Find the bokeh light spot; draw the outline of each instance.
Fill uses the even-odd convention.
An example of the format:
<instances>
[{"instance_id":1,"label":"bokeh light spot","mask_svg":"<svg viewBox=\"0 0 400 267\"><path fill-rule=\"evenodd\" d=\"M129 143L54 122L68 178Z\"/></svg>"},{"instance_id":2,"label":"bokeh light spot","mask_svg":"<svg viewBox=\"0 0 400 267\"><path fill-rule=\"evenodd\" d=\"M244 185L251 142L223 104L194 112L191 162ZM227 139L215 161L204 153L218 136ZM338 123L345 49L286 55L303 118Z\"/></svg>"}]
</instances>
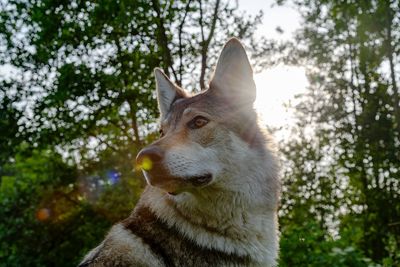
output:
<instances>
[{"instance_id":1,"label":"bokeh light spot","mask_svg":"<svg viewBox=\"0 0 400 267\"><path fill-rule=\"evenodd\" d=\"M39 209L36 213L36 218L40 221L44 221L50 218L50 210L46 208L43 208Z\"/></svg>"},{"instance_id":2,"label":"bokeh light spot","mask_svg":"<svg viewBox=\"0 0 400 267\"><path fill-rule=\"evenodd\" d=\"M144 157L140 165L140 166L143 170L148 171L152 169L153 165L153 164L150 158L148 157Z\"/></svg>"},{"instance_id":3,"label":"bokeh light spot","mask_svg":"<svg viewBox=\"0 0 400 267\"><path fill-rule=\"evenodd\" d=\"M119 182L121 176L120 173L114 170L110 170L106 172L106 174L108 181L111 185L113 185Z\"/></svg>"}]
</instances>

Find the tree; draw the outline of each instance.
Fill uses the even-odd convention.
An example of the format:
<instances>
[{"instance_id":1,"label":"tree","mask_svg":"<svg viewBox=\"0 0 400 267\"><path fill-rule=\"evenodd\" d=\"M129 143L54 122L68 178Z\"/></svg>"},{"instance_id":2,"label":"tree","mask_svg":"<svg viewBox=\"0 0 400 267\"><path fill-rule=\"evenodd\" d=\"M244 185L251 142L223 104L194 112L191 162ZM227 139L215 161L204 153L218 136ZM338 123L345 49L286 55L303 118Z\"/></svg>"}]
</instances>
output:
<instances>
[{"instance_id":1,"label":"tree","mask_svg":"<svg viewBox=\"0 0 400 267\"><path fill-rule=\"evenodd\" d=\"M48 150L32 150L26 143L18 147L14 161L3 166L7 175L3 175L0 190L0 214L2 218L0 225L0 260L2 266L19 266L23 265L40 266L56 265L61 266L70 266L72 261L76 263L82 255L81 249L88 249L95 244L98 235L102 235L109 223L107 218L96 212L80 198L78 186L74 184L77 174L76 166L69 166L64 163L59 155L54 154ZM81 220L82 216L86 220Z\"/></svg>"},{"instance_id":2,"label":"tree","mask_svg":"<svg viewBox=\"0 0 400 267\"><path fill-rule=\"evenodd\" d=\"M0 101L2 109L0 127L8 134L0 139L0 145L7 148L0 151L1 188L15 188L13 195L1 199L2 215L8 219L0 225L0 238L2 246L12 243L0 257L8 266L33 265L53 265L62 266L72 261L76 264L82 254L102 238L106 228L129 213L136 201L143 185L140 172L136 171L133 163L139 148L157 138L156 124L157 112L155 97L153 69L160 66L177 83L194 91L207 86L205 82L219 50L228 37L235 36L243 39L252 49L255 55L261 55L270 45L265 39L256 41L254 34L263 14L253 18L243 14L233 2L222 0L143 1L139 0L105 1L41 1L7 0L0 3L0 65L17 73L0 79L4 86L1 90ZM37 219L53 214L53 209L47 208L35 215L38 207L47 202L65 219L58 221ZM33 249L47 252L38 258ZM18 212L11 209L14 202L19 204ZM61 207L51 204L54 196ZM37 244L34 248L26 246L29 242ZM27 229L27 233L20 231L21 227Z\"/></svg>"},{"instance_id":3,"label":"tree","mask_svg":"<svg viewBox=\"0 0 400 267\"><path fill-rule=\"evenodd\" d=\"M290 203L287 213L289 217L306 202L305 211L315 215L322 227L337 233L338 237L361 249L365 255L377 262L389 263L395 265L399 263L399 253L392 249L400 246L399 232L400 209L398 200L399 196L400 134L398 127L398 78L395 70L399 64L399 17L400 13L398 1L339 2L333 1L292 1L302 13L304 23L296 38L297 43L293 58L308 68L310 87L296 108L299 118L296 137L285 151L286 159L295 167L288 170L285 181L288 192L297 187L297 194L291 194L285 202ZM304 201L302 194L308 196Z\"/></svg>"},{"instance_id":4,"label":"tree","mask_svg":"<svg viewBox=\"0 0 400 267\"><path fill-rule=\"evenodd\" d=\"M5 12L0 21L2 36L8 51L0 56L2 64L11 65L27 77L25 87L17 88L18 92L26 97L19 102L30 102L26 107L30 112L24 116L29 124L20 119L20 124L29 128L32 142L56 145L63 150L69 150L69 155L80 153L80 164L93 159L90 153L97 154L102 150L112 150L116 156L121 156L121 148L124 158L131 162L149 132L154 131L157 112L154 97L153 69L159 65L179 84L194 90L199 79L200 89L205 87L205 78L216 58L216 50L231 36L238 37L249 43L254 52L264 51L266 40L255 42L254 32L261 19L262 14L254 18L243 16L236 6L227 1L190 1L102 1L98 2L42 1L33 2L19 1L7 1L1 5ZM22 36L17 41L12 35L17 31Z\"/></svg>"}]
</instances>

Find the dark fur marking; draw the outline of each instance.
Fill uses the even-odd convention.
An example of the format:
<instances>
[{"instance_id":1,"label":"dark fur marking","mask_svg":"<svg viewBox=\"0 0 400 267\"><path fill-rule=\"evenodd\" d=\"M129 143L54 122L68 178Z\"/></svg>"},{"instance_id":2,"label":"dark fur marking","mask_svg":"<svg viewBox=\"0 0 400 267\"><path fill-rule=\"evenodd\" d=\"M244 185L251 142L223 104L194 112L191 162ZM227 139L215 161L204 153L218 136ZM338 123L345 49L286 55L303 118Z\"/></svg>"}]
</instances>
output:
<instances>
[{"instance_id":1,"label":"dark fur marking","mask_svg":"<svg viewBox=\"0 0 400 267\"><path fill-rule=\"evenodd\" d=\"M168 267L172 267L174 266L172 262L168 256L165 252L160 243L155 240L149 233L149 229L147 229L147 226L152 226L157 224L157 220L153 214L147 209L136 209L135 213L133 214L133 218L129 217L122 221L122 225L128 230L143 240L143 242L149 246L153 253L163 260L164 264Z\"/></svg>"},{"instance_id":2,"label":"dark fur marking","mask_svg":"<svg viewBox=\"0 0 400 267\"><path fill-rule=\"evenodd\" d=\"M228 263L235 265L242 264L249 264L250 258L246 256L240 256L213 249L201 247L192 240L187 237L182 235L177 229L170 227L158 218L146 206L138 206L132 216L122 222L125 228L129 230L140 238L149 245L153 252L158 256L163 259L166 266L211 266L222 265Z\"/></svg>"}]
</instances>

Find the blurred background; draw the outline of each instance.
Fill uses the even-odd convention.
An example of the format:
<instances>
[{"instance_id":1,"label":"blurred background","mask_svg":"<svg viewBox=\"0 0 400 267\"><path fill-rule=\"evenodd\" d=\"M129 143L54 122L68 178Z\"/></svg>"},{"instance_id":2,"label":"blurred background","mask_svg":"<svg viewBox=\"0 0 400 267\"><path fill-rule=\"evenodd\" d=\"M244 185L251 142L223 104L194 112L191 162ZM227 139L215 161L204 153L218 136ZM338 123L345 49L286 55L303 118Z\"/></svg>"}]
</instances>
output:
<instances>
[{"instance_id":1,"label":"blurred background","mask_svg":"<svg viewBox=\"0 0 400 267\"><path fill-rule=\"evenodd\" d=\"M99 242L112 224L130 214L145 184L142 175L134 166L134 159L140 148L157 138L157 112L153 68L160 66L178 85L195 92L205 88L220 50L228 38L234 36L240 38L246 47L254 67L258 91L255 106L278 143L283 169L282 173L283 195L279 213L281 236L280 266L400 266L400 2L396 0L349 1L245 0L236 1L222 0L116 0L91 1L35 0L0 0L0 266L75 266L86 252Z\"/></svg>"}]
</instances>

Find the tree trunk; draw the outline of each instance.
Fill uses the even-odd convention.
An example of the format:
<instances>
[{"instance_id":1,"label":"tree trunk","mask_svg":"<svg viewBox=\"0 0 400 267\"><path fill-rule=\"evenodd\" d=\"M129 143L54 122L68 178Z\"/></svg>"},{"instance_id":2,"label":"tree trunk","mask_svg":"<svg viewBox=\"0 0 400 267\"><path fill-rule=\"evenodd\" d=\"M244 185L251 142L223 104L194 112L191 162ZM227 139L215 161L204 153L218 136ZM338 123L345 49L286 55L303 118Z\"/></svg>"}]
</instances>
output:
<instances>
[{"instance_id":1,"label":"tree trunk","mask_svg":"<svg viewBox=\"0 0 400 267\"><path fill-rule=\"evenodd\" d=\"M398 138L400 134L400 115L399 98L399 94L396 79L396 75L395 71L393 53L394 55L394 49L392 45L393 37L392 33L393 17L393 11L390 5L390 1L385 1L386 17L387 17L386 24L386 43L387 55L389 62L391 82L392 86L393 94L393 103L395 122L395 127L398 133Z\"/></svg>"},{"instance_id":2,"label":"tree trunk","mask_svg":"<svg viewBox=\"0 0 400 267\"><path fill-rule=\"evenodd\" d=\"M155 12L156 12L157 16L156 21L158 27L157 32L157 42L162 52L163 60L166 65L165 69L164 70L166 75L168 76L170 75L169 70L171 70L175 80L176 82L178 79L177 75L173 67L173 62L171 52L169 48L168 47L168 38L166 34L166 30L164 24L164 20L161 13L160 6L158 0L152 0L152 4Z\"/></svg>"},{"instance_id":3,"label":"tree trunk","mask_svg":"<svg viewBox=\"0 0 400 267\"><path fill-rule=\"evenodd\" d=\"M178 71L179 75L179 78L176 82L178 86L182 86L183 66L183 52L182 37L182 33L186 18L189 11L190 5L192 1L193 0L189 0L186 5L185 7L185 11L182 20L179 25L178 29L179 49L178 53L179 55L179 67Z\"/></svg>"},{"instance_id":4,"label":"tree trunk","mask_svg":"<svg viewBox=\"0 0 400 267\"><path fill-rule=\"evenodd\" d=\"M218 13L220 2L220 0L217 0L215 6L214 10L211 24L210 31L207 38L206 39L204 34L203 13L202 6L202 2L201 0L199 1L200 7L200 19L199 23L201 28L202 41L201 46L201 65L200 84L200 88L201 90L206 88L205 83L205 74L207 67L207 62L208 52L209 46L215 31L217 19L218 19Z\"/></svg>"},{"instance_id":5,"label":"tree trunk","mask_svg":"<svg viewBox=\"0 0 400 267\"><path fill-rule=\"evenodd\" d=\"M129 103L130 111L130 116L132 120L131 126L133 130L135 139L135 145L138 147L136 148L140 148L142 144L139 132L136 115L136 111L134 108L134 103L128 102Z\"/></svg>"}]
</instances>

